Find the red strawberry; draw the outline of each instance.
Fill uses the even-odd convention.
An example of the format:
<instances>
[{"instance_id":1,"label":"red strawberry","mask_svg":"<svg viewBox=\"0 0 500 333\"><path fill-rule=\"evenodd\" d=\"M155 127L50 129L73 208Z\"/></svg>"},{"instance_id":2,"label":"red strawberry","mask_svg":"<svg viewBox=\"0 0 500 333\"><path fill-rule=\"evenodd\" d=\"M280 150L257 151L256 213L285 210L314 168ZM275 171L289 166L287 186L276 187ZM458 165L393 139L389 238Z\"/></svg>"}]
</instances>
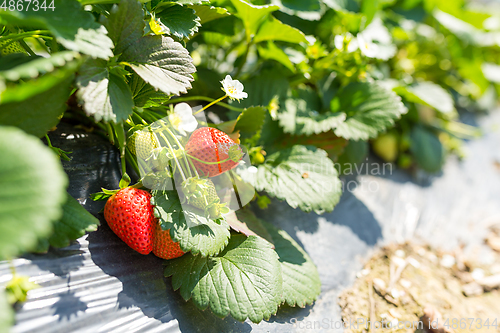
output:
<instances>
[{"instance_id":1,"label":"red strawberry","mask_svg":"<svg viewBox=\"0 0 500 333\"><path fill-rule=\"evenodd\" d=\"M155 220L153 211L153 207L150 202L151 196L149 193L143 190L132 188L124 188L109 198L105 206L104 217L112 231L130 247L140 253L145 255L150 253L153 248L153 233Z\"/></svg>"},{"instance_id":2,"label":"red strawberry","mask_svg":"<svg viewBox=\"0 0 500 333\"><path fill-rule=\"evenodd\" d=\"M192 160L196 168L203 176L214 177L237 166L238 162L244 156L238 144L233 141L227 134L217 129L209 127L203 127L194 131L185 147L187 154L193 157ZM203 163L203 161L208 163Z\"/></svg>"},{"instance_id":3,"label":"red strawberry","mask_svg":"<svg viewBox=\"0 0 500 333\"><path fill-rule=\"evenodd\" d=\"M153 238L153 253L157 256L164 259L172 259L177 258L186 253L181 250L179 243L173 241L170 236L170 230L163 230L158 222L156 224L155 230Z\"/></svg>"}]
</instances>

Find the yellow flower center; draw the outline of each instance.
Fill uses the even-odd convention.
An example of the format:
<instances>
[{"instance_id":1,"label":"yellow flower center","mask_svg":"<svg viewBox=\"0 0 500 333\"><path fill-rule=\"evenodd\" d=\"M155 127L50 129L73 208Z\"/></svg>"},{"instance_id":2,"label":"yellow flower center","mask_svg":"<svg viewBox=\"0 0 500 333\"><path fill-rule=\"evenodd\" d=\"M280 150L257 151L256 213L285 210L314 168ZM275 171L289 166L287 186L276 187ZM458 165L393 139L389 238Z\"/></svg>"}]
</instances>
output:
<instances>
[{"instance_id":1,"label":"yellow flower center","mask_svg":"<svg viewBox=\"0 0 500 333\"><path fill-rule=\"evenodd\" d=\"M226 89L228 89L227 93L231 95L233 95L237 94L237 91L235 87L234 86L230 86Z\"/></svg>"},{"instance_id":2,"label":"yellow flower center","mask_svg":"<svg viewBox=\"0 0 500 333\"><path fill-rule=\"evenodd\" d=\"M178 128L182 121L182 119L176 114L170 114L169 116L169 120L171 124L174 128Z\"/></svg>"}]
</instances>

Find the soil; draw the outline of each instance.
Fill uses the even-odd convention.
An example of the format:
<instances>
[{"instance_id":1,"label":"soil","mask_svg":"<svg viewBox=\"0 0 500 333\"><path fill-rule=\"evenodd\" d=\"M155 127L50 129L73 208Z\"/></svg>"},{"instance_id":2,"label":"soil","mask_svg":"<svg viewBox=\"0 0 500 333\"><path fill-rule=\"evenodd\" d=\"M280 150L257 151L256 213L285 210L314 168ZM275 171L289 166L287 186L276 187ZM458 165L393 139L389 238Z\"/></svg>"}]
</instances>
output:
<instances>
[{"instance_id":1,"label":"soil","mask_svg":"<svg viewBox=\"0 0 500 333\"><path fill-rule=\"evenodd\" d=\"M473 259L464 258L461 247L452 253L441 252L426 245L407 243L385 246L376 252L368 261L352 287L341 294L339 302L342 309L342 318L347 332L437 332L441 333L490 332L500 332L500 260L500 249L491 246L491 250L494 254L494 260L488 265L481 264ZM493 243L492 239L500 236L500 226L491 227L491 232L485 241L488 245ZM374 325L366 325L369 320Z\"/></svg>"}]
</instances>

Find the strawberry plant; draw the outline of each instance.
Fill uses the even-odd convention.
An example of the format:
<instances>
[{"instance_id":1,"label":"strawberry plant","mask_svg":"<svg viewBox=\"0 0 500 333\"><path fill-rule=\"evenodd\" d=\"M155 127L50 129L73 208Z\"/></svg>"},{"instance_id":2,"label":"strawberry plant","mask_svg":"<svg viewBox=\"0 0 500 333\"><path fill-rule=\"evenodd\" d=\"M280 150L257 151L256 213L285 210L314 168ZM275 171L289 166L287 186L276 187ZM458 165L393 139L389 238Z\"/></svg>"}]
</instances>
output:
<instances>
[{"instance_id":1,"label":"strawberry plant","mask_svg":"<svg viewBox=\"0 0 500 333\"><path fill-rule=\"evenodd\" d=\"M217 316L257 322L270 318L282 304L303 307L314 302L320 293L319 274L311 259L289 235L251 213L251 201L264 208L271 203L270 196L287 202L291 207L320 214L334 210L342 193L339 165L361 162L369 151L412 172L421 169L431 173L439 172L448 153L462 154L461 141L479 136L478 130L460 121L460 112L479 111L494 107L499 91L499 16L483 5L441 0L286 0L140 0L55 0L51 6L36 11L34 7L2 5L0 9L0 182L0 212L0 259L10 259L27 251L45 252L50 247L66 247L71 241L97 229L99 222L66 192L68 180L59 159L71 160L71 154L53 146L47 134L62 121L85 127L108 138L120 153L122 177L117 189L105 189L91 198L105 201L104 218L113 232L138 253L168 259L164 275L170 277L174 289L201 309L209 308ZM12 323L12 312L3 291L0 295L0 331ZM26 296L25 282L8 286ZM11 281L27 281L21 276Z\"/></svg>"}]
</instances>

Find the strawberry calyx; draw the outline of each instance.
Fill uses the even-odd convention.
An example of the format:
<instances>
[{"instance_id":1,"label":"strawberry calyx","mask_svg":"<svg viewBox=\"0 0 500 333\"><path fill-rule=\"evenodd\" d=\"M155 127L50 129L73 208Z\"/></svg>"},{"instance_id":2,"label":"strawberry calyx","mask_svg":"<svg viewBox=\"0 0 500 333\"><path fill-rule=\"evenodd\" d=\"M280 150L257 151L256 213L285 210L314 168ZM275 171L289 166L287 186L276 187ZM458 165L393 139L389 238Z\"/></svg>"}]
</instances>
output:
<instances>
[{"instance_id":1,"label":"strawberry calyx","mask_svg":"<svg viewBox=\"0 0 500 333\"><path fill-rule=\"evenodd\" d=\"M228 212L230 211L228 207L226 207L226 203L222 203L213 201L215 202L213 202L206 206L205 211L205 216L210 218L214 220L216 220L222 217L222 214L230 213Z\"/></svg>"},{"instance_id":2,"label":"strawberry calyx","mask_svg":"<svg viewBox=\"0 0 500 333\"><path fill-rule=\"evenodd\" d=\"M237 143L229 148L228 153L229 159L236 163L237 163L243 158L244 154L241 148Z\"/></svg>"}]
</instances>

